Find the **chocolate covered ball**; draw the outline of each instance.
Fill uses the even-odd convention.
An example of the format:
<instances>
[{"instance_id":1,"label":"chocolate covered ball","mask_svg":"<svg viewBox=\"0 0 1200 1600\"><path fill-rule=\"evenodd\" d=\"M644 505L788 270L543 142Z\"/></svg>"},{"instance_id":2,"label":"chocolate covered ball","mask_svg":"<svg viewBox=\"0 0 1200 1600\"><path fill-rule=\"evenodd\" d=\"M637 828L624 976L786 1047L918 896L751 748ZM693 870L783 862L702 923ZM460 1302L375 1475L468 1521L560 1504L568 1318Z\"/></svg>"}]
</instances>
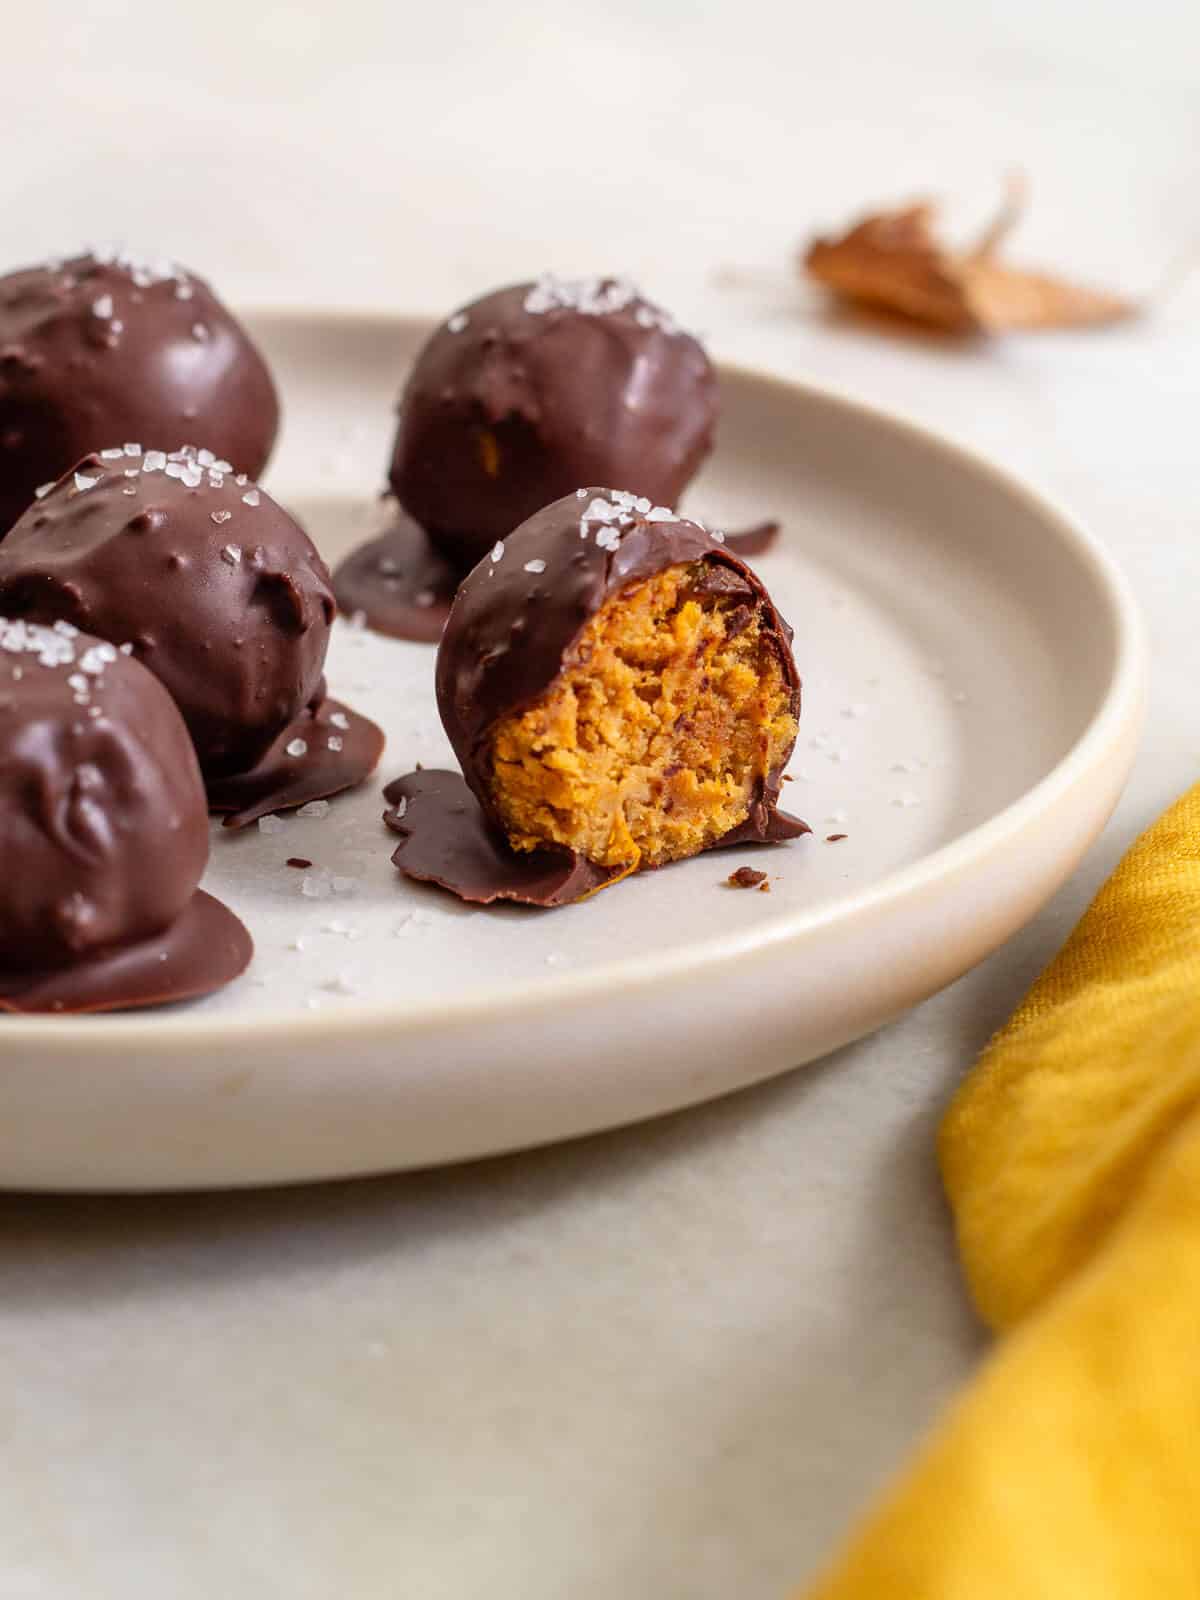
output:
<instances>
[{"instance_id":1,"label":"chocolate covered ball","mask_svg":"<svg viewBox=\"0 0 1200 1600\"><path fill-rule=\"evenodd\" d=\"M277 736L318 694L335 605L325 565L303 530L272 498L210 450L144 451L131 444L87 456L31 506L0 546L0 613L46 623L62 620L119 645L127 643L169 692L184 717L206 779L244 771L263 756Z\"/></svg>"},{"instance_id":2,"label":"chocolate covered ball","mask_svg":"<svg viewBox=\"0 0 1200 1600\"><path fill-rule=\"evenodd\" d=\"M539 508L587 482L617 482L655 501L675 503L711 449L718 405L715 375L701 345L621 278L569 281L547 276L534 283L503 289L474 302L439 327L419 354L402 395L389 481L400 503L448 558L465 570Z\"/></svg>"},{"instance_id":3,"label":"chocolate covered ball","mask_svg":"<svg viewBox=\"0 0 1200 1600\"><path fill-rule=\"evenodd\" d=\"M167 692L143 667L111 645L62 623L50 628L0 618L0 970L21 972L71 963L108 948L145 940L175 923L193 898L208 856L209 838L204 787L187 732Z\"/></svg>"},{"instance_id":4,"label":"chocolate covered ball","mask_svg":"<svg viewBox=\"0 0 1200 1600\"><path fill-rule=\"evenodd\" d=\"M630 492L588 487L547 507L494 547L459 588L438 652L436 683L440 715L476 807L453 774L418 772L388 787L388 823L406 839L393 858L401 870L482 902L501 897L550 906L581 898L634 871L665 865L725 844L782 842L809 829L777 809L782 776L797 734L801 692L787 628L758 577L725 545L723 536Z\"/></svg>"},{"instance_id":5,"label":"chocolate covered ball","mask_svg":"<svg viewBox=\"0 0 1200 1600\"><path fill-rule=\"evenodd\" d=\"M0 538L30 503L38 486L56 479L84 455L121 440L136 441L146 449L174 450L190 438L205 438L215 453L254 478L270 457L279 421L278 397L265 362L243 328L201 279L168 261L139 258L123 252L93 251L0 277Z\"/></svg>"}]
</instances>

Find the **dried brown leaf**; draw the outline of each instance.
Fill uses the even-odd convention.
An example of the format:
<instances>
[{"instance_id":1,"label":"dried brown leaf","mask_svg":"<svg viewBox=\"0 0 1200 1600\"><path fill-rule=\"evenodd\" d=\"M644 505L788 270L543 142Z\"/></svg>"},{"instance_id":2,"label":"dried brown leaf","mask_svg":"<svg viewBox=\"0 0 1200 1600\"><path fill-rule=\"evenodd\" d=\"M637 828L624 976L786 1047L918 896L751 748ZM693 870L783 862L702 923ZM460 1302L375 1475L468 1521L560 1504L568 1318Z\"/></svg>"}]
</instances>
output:
<instances>
[{"instance_id":1,"label":"dried brown leaf","mask_svg":"<svg viewBox=\"0 0 1200 1600\"><path fill-rule=\"evenodd\" d=\"M976 244L965 252L953 252L936 234L937 207L928 201L866 217L839 238L813 240L803 260L808 273L844 299L900 314L925 325L958 335L1099 325L1133 317L1143 308L1127 297L1081 285L1048 273L1012 267L997 259L999 247L1020 217L1024 203L1024 184L1012 181L1000 211Z\"/></svg>"}]
</instances>

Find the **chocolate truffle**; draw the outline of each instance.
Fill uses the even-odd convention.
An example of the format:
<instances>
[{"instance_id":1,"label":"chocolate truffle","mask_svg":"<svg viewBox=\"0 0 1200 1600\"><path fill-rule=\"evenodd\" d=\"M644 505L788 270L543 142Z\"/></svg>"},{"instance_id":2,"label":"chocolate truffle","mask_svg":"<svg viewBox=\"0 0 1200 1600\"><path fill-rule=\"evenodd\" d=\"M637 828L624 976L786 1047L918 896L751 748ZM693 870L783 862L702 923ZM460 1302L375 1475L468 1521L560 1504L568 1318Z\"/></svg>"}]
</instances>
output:
<instances>
[{"instance_id":1,"label":"chocolate truffle","mask_svg":"<svg viewBox=\"0 0 1200 1600\"><path fill-rule=\"evenodd\" d=\"M515 898L547 905L582 896L633 871L666 864L724 844L782 841L809 830L777 809L782 774L796 738L801 687L790 647L791 634L759 579L716 533L631 493L589 487L548 506L495 546L458 591L439 650L436 678L440 717L492 840L502 840L502 868L485 869L486 837L454 792L454 775L419 773L390 787L389 824L405 838L394 859L403 872L442 883L470 899ZM530 892L514 892L514 860L529 859L534 885ZM474 829L468 853L462 842L468 821ZM457 805L457 824L444 820Z\"/></svg>"},{"instance_id":2,"label":"chocolate truffle","mask_svg":"<svg viewBox=\"0 0 1200 1600\"><path fill-rule=\"evenodd\" d=\"M242 327L202 280L168 261L139 258L124 252L96 250L0 277L0 538L32 501L37 486L56 479L85 454L126 438L147 448L176 449L189 438L202 437L238 471L257 477L270 456L279 420L278 398L267 366Z\"/></svg>"},{"instance_id":3,"label":"chocolate truffle","mask_svg":"<svg viewBox=\"0 0 1200 1600\"><path fill-rule=\"evenodd\" d=\"M106 1010L182 998L218 987L242 971L252 954L249 938L237 918L197 888L208 855L209 833L203 783L187 731L170 697L149 672L114 646L60 622L51 628L0 617L0 956L0 1010Z\"/></svg>"},{"instance_id":4,"label":"chocolate truffle","mask_svg":"<svg viewBox=\"0 0 1200 1600\"><path fill-rule=\"evenodd\" d=\"M620 277L569 281L546 275L539 280L494 292L458 312L436 330L419 354L402 395L389 481L400 503L447 558L465 571L539 508L587 482L618 482L653 500L674 504L711 449L718 403L714 372L700 344Z\"/></svg>"},{"instance_id":5,"label":"chocolate truffle","mask_svg":"<svg viewBox=\"0 0 1200 1600\"><path fill-rule=\"evenodd\" d=\"M87 456L29 509L0 546L0 613L45 622L63 620L118 644L132 641L134 652L167 688L185 718L206 780L244 771L262 757L280 732L312 701L321 679L335 605L325 565L302 528L268 495L210 450L144 451L132 444Z\"/></svg>"}]
</instances>

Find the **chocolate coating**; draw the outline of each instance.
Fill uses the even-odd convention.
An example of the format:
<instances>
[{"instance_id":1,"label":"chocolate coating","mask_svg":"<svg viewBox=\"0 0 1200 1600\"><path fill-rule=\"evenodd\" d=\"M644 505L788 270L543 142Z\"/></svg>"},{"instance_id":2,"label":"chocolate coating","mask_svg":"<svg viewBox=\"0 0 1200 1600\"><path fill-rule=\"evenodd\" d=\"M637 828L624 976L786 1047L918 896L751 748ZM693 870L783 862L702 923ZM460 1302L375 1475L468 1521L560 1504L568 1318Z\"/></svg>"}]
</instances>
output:
<instances>
[{"instance_id":1,"label":"chocolate coating","mask_svg":"<svg viewBox=\"0 0 1200 1600\"><path fill-rule=\"evenodd\" d=\"M395 524L380 536L356 548L334 571L333 583L339 606L345 616L360 614L368 627L392 637L435 644L441 635L459 579L459 572L434 549L423 530L409 517L399 511Z\"/></svg>"},{"instance_id":2,"label":"chocolate coating","mask_svg":"<svg viewBox=\"0 0 1200 1600\"><path fill-rule=\"evenodd\" d=\"M489 789L490 737L497 722L537 700L559 676L567 650L609 597L678 563L704 562L712 588L758 606L790 692L792 715L800 717L800 681L790 648L791 630L776 610L759 577L705 527L624 493L591 487L561 499L530 518L470 573L459 589L437 654L436 685L440 716L467 783L497 826ZM749 818L724 843L778 837L775 816L782 774L769 772L752 802ZM601 517L588 517L597 505L607 508Z\"/></svg>"},{"instance_id":3,"label":"chocolate coating","mask_svg":"<svg viewBox=\"0 0 1200 1600\"><path fill-rule=\"evenodd\" d=\"M578 853L557 848L524 852L510 850L503 837L492 829L460 774L443 770L421 770L392 781L383 791L389 806L383 820L402 840L391 860L407 876L448 889L468 903L487 905L500 900L547 908L575 902L622 876L623 868L605 868L582 858Z\"/></svg>"},{"instance_id":4,"label":"chocolate coating","mask_svg":"<svg viewBox=\"0 0 1200 1600\"><path fill-rule=\"evenodd\" d=\"M234 913L210 895L198 889L179 917L161 932L133 944L104 949L71 966L45 969L26 974L0 971L0 1013L99 1013L176 1003L211 993L241 975L253 956L253 943L247 930Z\"/></svg>"},{"instance_id":5,"label":"chocolate coating","mask_svg":"<svg viewBox=\"0 0 1200 1600\"><path fill-rule=\"evenodd\" d=\"M618 482L657 501L674 504L711 449L718 405L715 376L702 346L620 279L568 282L546 278L488 294L442 324L421 350L403 392L389 481L400 502L450 560L465 570L542 506L588 482Z\"/></svg>"},{"instance_id":6,"label":"chocolate coating","mask_svg":"<svg viewBox=\"0 0 1200 1600\"><path fill-rule=\"evenodd\" d=\"M144 668L109 644L61 623L53 629L0 618L0 960L0 1009L106 1009L201 992L229 979L249 960L249 937L222 907L225 931L209 951L188 932L200 919L212 932L218 913L193 906L210 845L205 794L194 751L181 718L165 689Z\"/></svg>"},{"instance_id":7,"label":"chocolate coating","mask_svg":"<svg viewBox=\"0 0 1200 1600\"><path fill-rule=\"evenodd\" d=\"M206 779L245 771L262 759L280 732L310 703L319 687L335 605L326 567L302 528L266 494L207 451L133 454L112 449L87 457L27 511L0 546L0 613L46 622L62 619L117 644L132 642L136 656L163 682L183 714Z\"/></svg>"},{"instance_id":8,"label":"chocolate coating","mask_svg":"<svg viewBox=\"0 0 1200 1600\"><path fill-rule=\"evenodd\" d=\"M241 829L267 813L295 808L359 785L375 770L385 745L384 735L375 723L337 701L322 696L316 705L306 709L280 733L263 758L251 769L211 781L208 788L209 808L216 813L226 813L224 827Z\"/></svg>"},{"instance_id":9,"label":"chocolate coating","mask_svg":"<svg viewBox=\"0 0 1200 1600\"><path fill-rule=\"evenodd\" d=\"M168 262L142 262L123 254L85 253L66 261L24 269L0 278L0 538L31 502L38 485L56 479L84 455L124 439L169 451L198 436L241 472L257 477L270 457L279 421L279 401L266 364L242 327L202 280Z\"/></svg>"}]
</instances>

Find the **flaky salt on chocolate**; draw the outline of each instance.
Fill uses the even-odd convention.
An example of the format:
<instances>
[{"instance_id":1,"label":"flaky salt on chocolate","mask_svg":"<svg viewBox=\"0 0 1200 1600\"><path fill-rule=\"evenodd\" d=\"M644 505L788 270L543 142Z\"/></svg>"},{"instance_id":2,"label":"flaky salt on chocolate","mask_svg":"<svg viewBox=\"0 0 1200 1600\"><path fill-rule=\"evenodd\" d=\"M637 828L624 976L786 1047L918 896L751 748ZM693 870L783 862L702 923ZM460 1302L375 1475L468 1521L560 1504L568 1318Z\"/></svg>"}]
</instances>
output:
<instances>
[{"instance_id":1,"label":"flaky salt on chocolate","mask_svg":"<svg viewBox=\"0 0 1200 1600\"><path fill-rule=\"evenodd\" d=\"M958 335L1095 326L1126 320L1140 313L1142 307L1132 299L1046 273L1013 267L998 258L999 249L1024 210L1024 185L1014 182L998 215L973 247L955 252L936 233L938 209L930 200L866 216L841 236L814 240L803 257L803 268L841 298L899 314L930 327Z\"/></svg>"},{"instance_id":2,"label":"flaky salt on chocolate","mask_svg":"<svg viewBox=\"0 0 1200 1600\"><path fill-rule=\"evenodd\" d=\"M401 871L451 887L465 899L511 898L545 906L583 897L632 872L667 864L724 844L785 841L808 829L777 809L782 773L796 736L801 694L787 627L758 579L716 533L631 493L586 487L548 507L494 547L459 590L438 655L437 686L440 715L463 774L418 773L389 787L395 807L386 820L405 840L394 857Z\"/></svg>"}]
</instances>

